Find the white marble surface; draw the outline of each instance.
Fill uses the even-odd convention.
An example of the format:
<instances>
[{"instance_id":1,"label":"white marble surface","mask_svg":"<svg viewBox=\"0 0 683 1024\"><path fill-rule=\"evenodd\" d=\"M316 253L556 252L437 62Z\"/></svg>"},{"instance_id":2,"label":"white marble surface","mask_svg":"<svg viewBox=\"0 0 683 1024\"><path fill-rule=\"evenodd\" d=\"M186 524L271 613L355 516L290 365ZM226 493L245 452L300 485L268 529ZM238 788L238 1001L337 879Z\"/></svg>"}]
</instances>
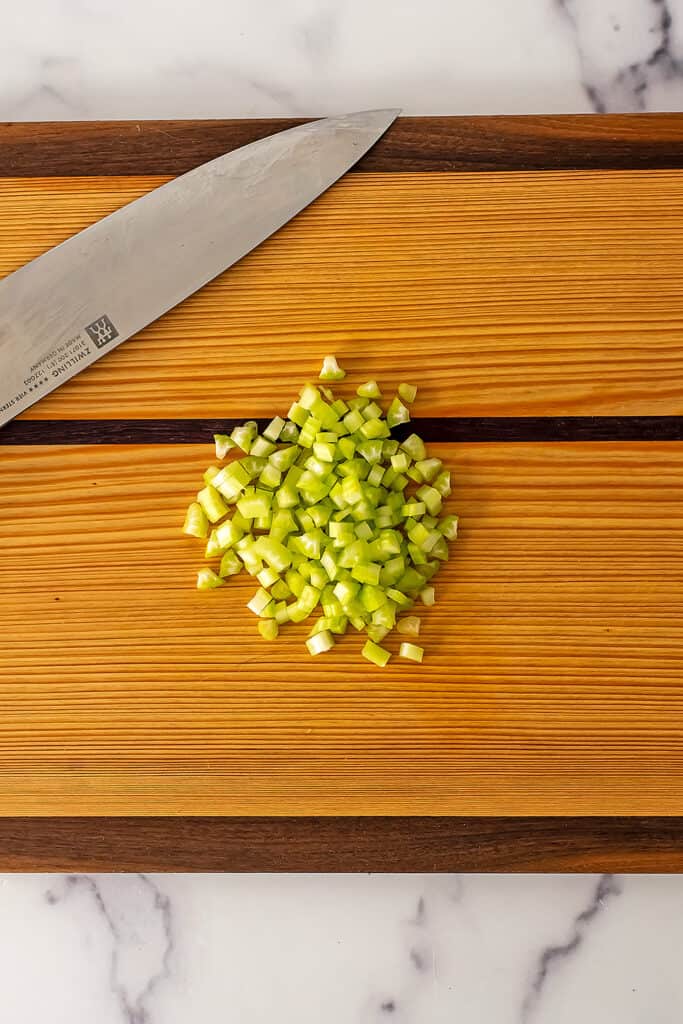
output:
<instances>
[{"instance_id":1,"label":"white marble surface","mask_svg":"<svg viewBox=\"0 0 683 1024\"><path fill-rule=\"evenodd\" d=\"M683 1016L683 878L647 876L343 876L269 875L53 876L0 875L0 983L3 1020L16 1024L282 1024L577 1024L678 1024Z\"/></svg>"},{"instance_id":2,"label":"white marble surface","mask_svg":"<svg viewBox=\"0 0 683 1024\"><path fill-rule=\"evenodd\" d=\"M683 0L411 0L197 0L193 3L140 0L25 0L3 6L0 34L0 120L209 117L331 113L373 107L402 106L406 113L556 112L679 109L683 106Z\"/></svg>"}]
</instances>

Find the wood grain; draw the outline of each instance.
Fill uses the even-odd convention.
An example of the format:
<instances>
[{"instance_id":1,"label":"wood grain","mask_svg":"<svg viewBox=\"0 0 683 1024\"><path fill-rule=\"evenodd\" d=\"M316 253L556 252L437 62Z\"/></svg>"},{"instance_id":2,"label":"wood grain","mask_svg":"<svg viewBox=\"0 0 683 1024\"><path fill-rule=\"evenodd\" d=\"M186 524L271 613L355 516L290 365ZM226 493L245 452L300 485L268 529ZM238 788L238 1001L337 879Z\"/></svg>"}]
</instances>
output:
<instances>
[{"instance_id":1,"label":"wood grain","mask_svg":"<svg viewBox=\"0 0 683 1024\"><path fill-rule=\"evenodd\" d=\"M42 419L260 417L288 407L293 389L314 372L326 352L335 351L354 376L378 376L390 387L405 377L421 382L422 408L437 416L680 415L683 410L683 352L680 341L683 318L683 171L596 173L355 175L344 180L242 262L152 326L36 405L25 416ZM159 177L0 180L0 274L9 272L67 236L163 181Z\"/></svg>"},{"instance_id":2,"label":"wood grain","mask_svg":"<svg viewBox=\"0 0 683 1024\"><path fill-rule=\"evenodd\" d=\"M302 627L294 627L272 646L261 642L243 605L252 584L241 581L209 596L193 590L193 571L202 560L197 545L177 534L182 509L211 453L205 446L7 447L0 482L0 619L4 628L0 673L0 806L6 814L465 815L677 814L683 809L682 656L683 444L631 443L434 445L457 474L452 504L462 514L463 535L438 582L439 604L424 615L427 659L419 668L396 662L379 671L360 659L358 638L348 637L328 660L302 657Z\"/></svg>"},{"instance_id":3,"label":"wood grain","mask_svg":"<svg viewBox=\"0 0 683 1024\"><path fill-rule=\"evenodd\" d=\"M356 167L369 172L398 172L507 170L675 168L683 166L683 115L676 113L647 114L528 116L400 117L381 140ZM178 174L233 149L300 123L304 119L239 119L235 120L41 123L0 123L0 176L55 176L119 174Z\"/></svg>"},{"instance_id":4,"label":"wood grain","mask_svg":"<svg viewBox=\"0 0 683 1024\"><path fill-rule=\"evenodd\" d=\"M680 872L683 868L683 818L549 817L538 818L480 817L300 817L255 818L194 816L166 818L66 817L0 818L0 871L96 872L100 871L371 872Z\"/></svg>"},{"instance_id":5,"label":"wood grain","mask_svg":"<svg viewBox=\"0 0 683 1024\"><path fill-rule=\"evenodd\" d=\"M276 237L203 292L0 433L0 814L38 816L0 818L0 868L7 870L682 870L682 809L681 647L681 303L683 115L401 119L350 176ZM199 552L175 531L179 515L210 453L198 443L219 422L272 413L329 350L339 353L355 376L421 381L422 429L458 468L454 503L465 525L452 563L439 581L440 603L424 615L428 659L420 670L394 664L382 673L359 661L351 638L323 665L301 657L301 637L289 635L271 648L252 638L242 584L203 599L191 587ZM0 276L175 173L283 126L280 121L0 126Z\"/></svg>"}]
</instances>

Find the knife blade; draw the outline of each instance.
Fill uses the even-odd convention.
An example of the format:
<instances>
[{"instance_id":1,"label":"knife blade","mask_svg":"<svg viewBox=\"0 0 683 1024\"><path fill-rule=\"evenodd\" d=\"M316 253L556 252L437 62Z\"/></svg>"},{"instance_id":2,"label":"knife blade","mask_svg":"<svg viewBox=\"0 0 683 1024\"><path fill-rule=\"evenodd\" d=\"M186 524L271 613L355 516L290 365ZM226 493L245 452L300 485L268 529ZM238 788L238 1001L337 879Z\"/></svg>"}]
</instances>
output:
<instances>
[{"instance_id":1,"label":"knife blade","mask_svg":"<svg viewBox=\"0 0 683 1024\"><path fill-rule=\"evenodd\" d=\"M0 281L0 427L199 289L240 259L297 214L345 173L382 135L400 112L396 110L375 110L320 120L281 132L205 163L103 218Z\"/></svg>"}]
</instances>

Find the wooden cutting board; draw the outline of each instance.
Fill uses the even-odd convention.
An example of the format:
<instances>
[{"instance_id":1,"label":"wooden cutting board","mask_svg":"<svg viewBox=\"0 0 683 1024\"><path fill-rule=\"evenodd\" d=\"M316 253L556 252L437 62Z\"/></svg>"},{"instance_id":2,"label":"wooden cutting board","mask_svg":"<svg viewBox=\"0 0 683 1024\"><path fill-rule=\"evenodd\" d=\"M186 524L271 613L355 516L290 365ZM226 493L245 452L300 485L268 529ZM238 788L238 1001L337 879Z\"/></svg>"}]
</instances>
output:
<instances>
[{"instance_id":1,"label":"wooden cutting board","mask_svg":"<svg viewBox=\"0 0 683 1024\"><path fill-rule=\"evenodd\" d=\"M683 624L683 116L401 119L361 165L237 267L0 431L0 812L6 815L554 815L676 815L683 809ZM179 532L185 507L212 456L211 433L223 422L280 413L327 353L336 352L354 384L375 376L390 390L402 379L419 383L418 427L455 474L451 507L461 515L461 537L437 583L438 604L424 614L425 662L415 667L396 659L382 671L361 660L359 638L347 637L328 658L310 659L303 648L304 627L286 629L276 645L262 642L244 605L250 586L241 580L207 597L193 588L201 550ZM195 163L284 126L283 122L198 122L89 125L6 125L0 128L0 275L4 274Z\"/></svg>"}]
</instances>

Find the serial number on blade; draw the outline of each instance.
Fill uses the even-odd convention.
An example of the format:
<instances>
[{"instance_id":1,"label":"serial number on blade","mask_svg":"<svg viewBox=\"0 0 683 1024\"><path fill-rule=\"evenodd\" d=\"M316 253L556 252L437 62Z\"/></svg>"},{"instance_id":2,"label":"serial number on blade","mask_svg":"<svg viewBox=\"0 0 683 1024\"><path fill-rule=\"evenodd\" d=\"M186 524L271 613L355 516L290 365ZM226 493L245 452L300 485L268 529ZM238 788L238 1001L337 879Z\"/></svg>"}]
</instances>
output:
<instances>
[{"instance_id":1,"label":"serial number on blade","mask_svg":"<svg viewBox=\"0 0 683 1024\"><path fill-rule=\"evenodd\" d=\"M30 376L23 381L26 386L33 384L36 377L41 377L47 373L54 377L60 376L90 354L90 346L80 334L72 337L54 349L30 368Z\"/></svg>"},{"instance_id":2,"label":"serial number on blade","mask_svg":"<svg viewBox=\"0 0 683 1024\"><path fill-rule=\"evenodd\" d=\"M32 366L28 375L23 382L25 388L0 406L0 413L7 411L28 399L32 399L33 393L41 390L50 384L50 378L55 379L67 374L82 362L92 355L89 343L80 335L76 335L58 346ZM36 395L33 400L40 396Z\"/></svg>"}]
</instances>

